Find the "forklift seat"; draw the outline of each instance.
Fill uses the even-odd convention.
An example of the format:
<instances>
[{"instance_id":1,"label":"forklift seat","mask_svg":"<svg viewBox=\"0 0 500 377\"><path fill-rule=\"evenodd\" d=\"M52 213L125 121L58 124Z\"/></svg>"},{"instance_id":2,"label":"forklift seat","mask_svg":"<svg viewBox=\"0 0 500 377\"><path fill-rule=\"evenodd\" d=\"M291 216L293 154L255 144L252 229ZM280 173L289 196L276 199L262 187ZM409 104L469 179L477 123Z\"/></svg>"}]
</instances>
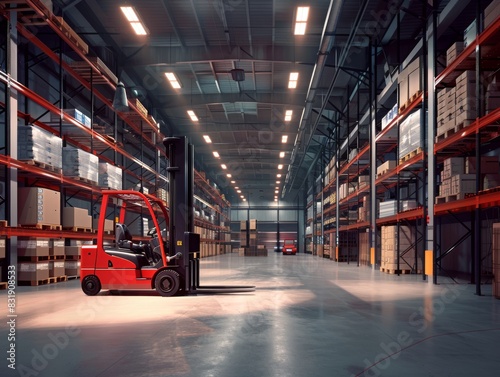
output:
<instances>
[{"instance_id":1,"label":"forklift seat","mask_svg":"<svg viewBox=\"0 0 500 377\"><path fill-rule=\"evenodd\" d=\"M145 250L146 244L139 244L133 243L131 234L126 225L121 223L116 223L115 228L115 238L116 244L119 248L128 249L134 252L144 252Z\"/></svg>"}]
</instances>

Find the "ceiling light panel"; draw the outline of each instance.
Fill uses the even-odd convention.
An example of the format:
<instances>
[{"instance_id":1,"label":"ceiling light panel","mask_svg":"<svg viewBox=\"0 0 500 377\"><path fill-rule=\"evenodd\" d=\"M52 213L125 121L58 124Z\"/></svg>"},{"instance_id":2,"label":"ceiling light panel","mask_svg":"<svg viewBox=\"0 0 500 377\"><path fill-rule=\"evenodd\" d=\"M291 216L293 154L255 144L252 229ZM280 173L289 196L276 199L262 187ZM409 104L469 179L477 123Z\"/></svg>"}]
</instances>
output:
<instances>
[{"instance_id":1,"label":"ceiling light panel","mask_svg":"<svg viewBox=\"0 0 500 377\"><path fill-rule=\"evenodd\" d=\"M280 152L280 153L279 157L282 158L286 157L285 156L285 152Z\"/></svg>"},{"instance_id":2,"label":"ceiling light panel","mask_svg":"<svg viewBox=\"0 0 500 377\"><path fill-rule=\"evenodd\" d=\"M196 115L193 110L188 110L187 112L192 121L197 122L199 121L198 117Z\"/></svg>"},{"instance_id":3,"label":"ceiling light panel","mask_svg":"<svg viewBox=\"0 0 500 377\"><path fill-rule=\"evenodd\" d=\"M293 89L297 87L298 77L298 72L291 72L289 78L288 88L289 88Z\"/></svg>"},{"instance_id":4,"label":"ceiling light panel","mask_svg":"<svg viewBox=\"0 0 500 377\"><path fill-rule=\"evenodd\" d=\"M172 72L166 72L165 75L173 88L176 89L180 89L181 87L180 83L176 75Z\"/></svg>"},{"instance_id":5,"label":"ceiling light panel","mask_svg":"<svg viewBox=\"0 0 500 377\"><path fill-rule=\"evenodd\" d=\"M291 121L293 113L293 110L288 110L285 112L285 116L284 120L287 122Z\"/></svg>"},{"instance_id":6,"label":"ceiling light panel","mask_svg":"<svg viewBox=\"0 0 500 377\"><path fill-rule=\"evenodd\" d=\"M216 151L214 151L213 154L215 158L220 158L220 156L218 152Z\"/></svg>"},{"instance_id":7,"label":"ceiling light panel","mask_svg":"<svg viewBox=\"0 0 500 377\"><path fill-rule=\"evenodd\" d=\"M125 6L120 7L126 18L129 22L138 22L139 20L139 19L133 7Z\"/></svg>"},{"instance_id":8,"label":"ceiling light panel","mask_svg":"<svg viewBox=\"0 0 500 377\"><path fill-rule=\"evenodd\" d=\"M282 143L287 143L288 137L287 135L283 135L282 138Z\"/></svg>"},{"instance_id":9,"label":"ceiling light panel","mask_svg":"<svg viewBox=\"0 0 500 377\"><path fill-rule=\"evenodd\" d=\"M203 135L203 137L207 144L208 143L212 143L211 138L207 135Z\"/></svg>"}]
</instances>

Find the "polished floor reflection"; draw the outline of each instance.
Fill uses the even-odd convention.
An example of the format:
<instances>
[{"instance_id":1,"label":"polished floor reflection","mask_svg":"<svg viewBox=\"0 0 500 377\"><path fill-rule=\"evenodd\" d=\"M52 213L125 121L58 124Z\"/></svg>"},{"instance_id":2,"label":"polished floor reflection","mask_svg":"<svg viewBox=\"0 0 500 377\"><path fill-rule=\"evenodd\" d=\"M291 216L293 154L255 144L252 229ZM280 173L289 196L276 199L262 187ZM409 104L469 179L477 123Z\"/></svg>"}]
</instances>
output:
<instances>
[{"instance_id":1,"label":"polished floor reflection","mask_svg":"<svg viewBox=\"0 0 500 377\"><path fill-rule=\"evenodd\" d=\"M436 286L422 281L422 276L406 275L398 277L351 264L338 263L308 255L285 256L271 253L268 257L242 257L232 254L202 260L202 284L254 284L258 289L251 293L163 298L153 292L120 292L114 296L105 291L94 297L87 297L81 292L78 280L38 287L19 287L17 292L16 371L9 370L4 356L0 362L0 376L146 377L181 376L219 377L282 376L312 377L363 376L491 376L500 374L500 301L491 297L491 286L483 286L484 297L475 296L473 285L447 282ZM3 352L7 349L7 327L3 319L0 336ZM6 313L6 291L0 291L1 313Z\"/></svg>"}]
</instances>

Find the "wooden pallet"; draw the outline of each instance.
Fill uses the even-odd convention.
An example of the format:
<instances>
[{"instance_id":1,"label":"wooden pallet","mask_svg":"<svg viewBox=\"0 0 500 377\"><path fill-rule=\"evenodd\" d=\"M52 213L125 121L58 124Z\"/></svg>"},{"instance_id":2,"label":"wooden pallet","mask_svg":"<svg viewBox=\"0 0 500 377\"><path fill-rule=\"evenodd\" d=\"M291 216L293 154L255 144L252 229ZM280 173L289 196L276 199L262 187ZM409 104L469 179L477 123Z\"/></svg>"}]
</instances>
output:
<instances>
[{"instance_id":1,"label":"wooden pallet","mask_svg":"<svg viewBox=\"0 0 500 377\"><path fill-rule=\"evenodd\" d=\"M450 137L456 132L454 128L451 128L445 131L445 132L440 134L435 137L435 142L437 143Z\"/></svg>"},{"instance_id":2,"label":"wooden pallet","mask_svg":"<svg viewBox=\"0 0 500 377\"><path fill-rule=\"evenodd\" d=\"M6 290L8 286L8 283L6 282L0 282L0 290Z\"/></svg>"},{"instance_id":3,"label":"wooden pallet","mask_svg":"<svg viewBox=\"0 0 500 377\"><path fill-rule=\"evenodd\" d=\"M41 230L51 230L60 231L62 230L62 226L61 225L47 224L21 224L17 226L23 228L33 228Z\"/></svg>"},{"instance_id":4,"label":"wooden pallet","mask_svg":"<svg viewBox=\"0 0 500 377\"><path fill-rule=\"evenodd\" d=\"M25 163L29 165L35 166L43 169L57 173L61 173L62 172L62 168L58 168L53 166L49 164L34 160L21 160Z\"/></svg>"},{"instance_id":5,"label":"wooden pallet","mask_svg":"<svg viewBox=\"0 0 500 377\"><path fill-rule=\"evenodd\" d=\"M18 285L21 286L34 286L45 285L50 283L50 280L48 279L41 279L43 280L29 281L18 281Z\"/></svg>"},{"instance_id":6,"label":"wooden pallet","mask_svg":"<svg viewBox=\"0 0 500 377\"><path fill-rule=\"evenodd\" d=\"M435 198L435 204L439 204L451 202L465 199L475 195L475 193L459 193L459 194L444 196L439 196Z\"/></svg>"},{"instance_id":7,"label":"wooden pallet","mask_svg":"<svg viewBox=\"0 0 500 377\"><path fill-rule=\"evenodd\" d=\"M50 255L49 258L49 260L54 261L64 261L65 259L65 255Z\"/></svg>"},{"instance_id":8,"label":"wooden pallet","mask_svg":"<svg viewBox=\"0 0 500 377\"><path fill-rule=\"evenodd\" d=\"M73 280L78 279L81 277L77 275L72 275L70 276L66 276L67 281L68 280Z\"/></svg>"},{"instance_id":9,"label":"wooden pallet","mask_svg":"<svg viewBox=\"0 0 500 377\"><path fill-rule=\"evenodd\" d=\"M47 262L51 260L50 257L51 256L18 256L18 261L21 262Z\"/></svg>"},{"instance_id":10,"label":"wooden pallet","mask_svg":"<svg viewBox=\"0 0 500 377\"><path fill-rule=\"evenodd\" d=\"M82 182L86 183L90 185L98 185L98 182L96 182L92 180L85 178L77 176L72 176L74 177L70 177L71 179Z\"/></svg>"},{"instance_id":11,"label":"wooden pallet","mask_svg":"<svg viewBox=\"0 0 500 377\"><path fill-rule=\"evenodd\" d=\"M93 232L92 228L82 227L63 227L63 230L71 231L76 232L88 233L92 233Z\"/></svg>"},{"instance_id":12,"label":"wooden pallet","mask_svg":"<svg viewBox=\"0 0 500 377\"><path fill-rule=\"evenodd\" d=\"M81 259L81 255L66 255L65 258L65 260L70 261L77 261Z\"/></svg>"},{"instance_id":13,"label":"wooden pallet","mask_svg":"<svg viewBox=\"0 0 500 377\"><path fill-rule=\"evenodd\" d=\"M405 162L414 157L423 151L424 150L420 147L418 147L418 148L412 151L406 155L399 159L399 164Z\"/></svg>"},{"instance_id":14,"label":"wooden pallet","mask_svg":"<svg viewBox=\"0 0 500 377\"><path fill-rule=\"evenodd\" d=\"M398 269L400 270L394 269L390 269L382 267L381 266L380 271L389 274L402 274L400 275L411 274L413 270L409 269Z\"/></svg>"},{"instance_id":15,"label":"wooden pallet","mask_svg":"<svg viewBox=\"0 0 500 377\"><path fill-rule=\"evenodd\" d=\"M88 44L86 44L72 28L65 22L63 18L58 16L52 15L51 19L66 37L73 42L78 49L84 54L88 54L89 50Z\"/></svg>"},{"instance_id":16,"label":"wooden pallet","mask_svg":"<svg viewBox=\"0 0 500 377\"><path fill-rule=\"evenodd\" d=\"M413 102L417 100L418 97L422 95L422 91L418 91L411 96L409 98L404 104L400 106L399 111L399 113L404 112Z\"/></svg>"},{"instance_id":17,"label":"wooden pallet","mask_svg":"<svg viewBox=\"0 0 500 377\"><path fill-rule=\"evenodd\" d=\"M57 283L59 282L63 282L67 281L67 276L65 275L61 276L55 277L49 277L49 284Z\"/></svg>"},{"instance_id":18,"label":"wooden pallet","mask_svg":"<svg viewBox=\"0 0 500 377\"><path fill-rule=\"evenodd\" d=\"M475 120L465 119L467 120L462 120L460 123L456 124L454 128L454 132L456 133L471 125L471 124L475 122Z\"/></svg>"}]
</instances>

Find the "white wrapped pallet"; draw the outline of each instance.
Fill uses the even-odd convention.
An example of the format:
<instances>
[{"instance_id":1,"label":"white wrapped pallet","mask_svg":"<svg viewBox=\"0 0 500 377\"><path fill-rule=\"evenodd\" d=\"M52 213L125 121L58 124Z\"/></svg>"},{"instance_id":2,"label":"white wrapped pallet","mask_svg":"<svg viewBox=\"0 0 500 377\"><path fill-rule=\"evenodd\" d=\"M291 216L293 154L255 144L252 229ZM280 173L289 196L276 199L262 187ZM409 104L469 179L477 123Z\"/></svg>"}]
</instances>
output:
<instances>
[{"instance_id":1,"label":"white wrapped pallet","mask_svg":"<svg viewBox=\"0 0 500 377\"><path fill-rule=\"evenodd\" d=\"M421 145L420 125L422 109L411 114L402 122L400 126L399 145L399 160L418 149Z\"/></svg>"},{"instance_id":2,"label":"white wrapped pallet","mask_svg":"<svg viewBox=\"0 0 500 377\"><path fill-rule=\"evenodd\" d=\"M115 166L108 163L99 163L99 185L107 188L121 190L122 188L122 170L118 167Z\"/></svg>"},{"instance_id":3,"label":"white wrapped pallet","mask_svg":"<svg viewBox=\"0 0 500 377\"><path fill-rule=\"evenodd\" d=\"M78 177L93 182L97 183L98 181L99 160L97 156L77 148L69 146L63 147L63 171L65 176L74 177Z\"/></svg>"},{"instance_id":4,"label":"white wrapped pallet","mask_svg":"<svg viewBox=\"0 0 500 377\"><path fill-rule=\"evenodd\" d=\"M18 131L18 160L29 160L48 165L54 168L61 169L62 167L62 139L44 130L34 126L19 126Z\"/></svg>"}]
</instances>

